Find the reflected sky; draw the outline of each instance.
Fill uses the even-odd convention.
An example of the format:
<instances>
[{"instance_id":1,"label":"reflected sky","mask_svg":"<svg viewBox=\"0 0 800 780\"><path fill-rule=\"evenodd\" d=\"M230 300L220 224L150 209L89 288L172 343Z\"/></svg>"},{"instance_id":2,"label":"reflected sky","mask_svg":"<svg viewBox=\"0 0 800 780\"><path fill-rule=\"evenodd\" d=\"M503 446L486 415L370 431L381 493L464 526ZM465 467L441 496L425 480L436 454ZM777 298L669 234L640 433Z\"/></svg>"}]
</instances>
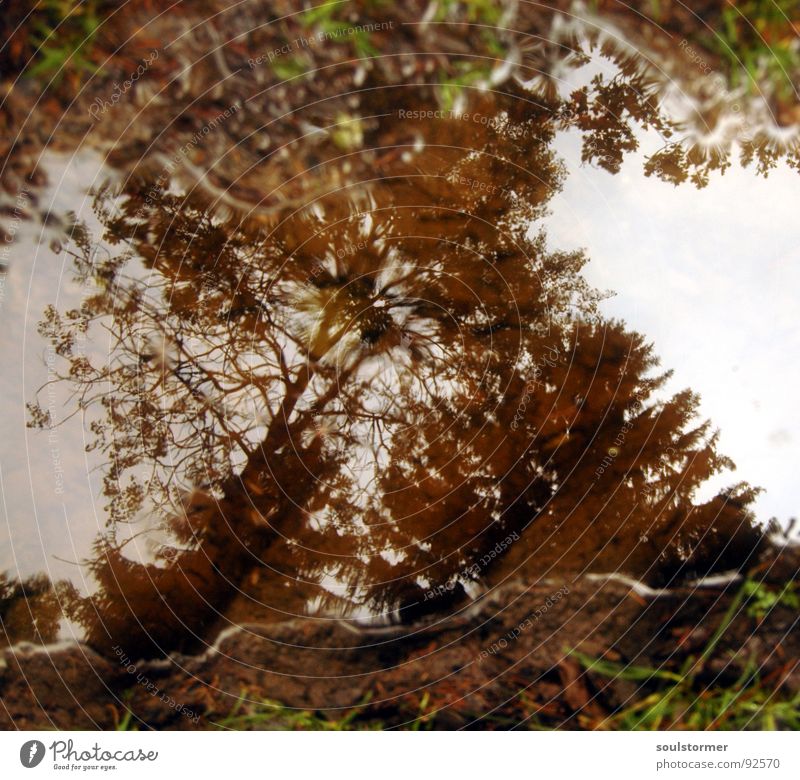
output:
<instances>
[{"instance_id":1,"label":"reflected sky","mask_svg":"<svg viewBox=\"0 0 800 780\"><path fill-rule=\"evenodd\" d=\"M551 203L550 237L560 247L586 246L590 260L584 272L594 285L617 293L602 305L606 315L623 318L653 341L664 366L676 369L668 390L691 386L702 395L702 412L721 429L720 446L737 464L736 476L766 489L755 504L759 518L785 520L798 515L797 484L793 458L800 436L800 417L797 413L794 390L800 381L800 368L792 357L800 352L800 335L795 314L800 292L800 252L796 228L796 208L800 198L800 182L796 172L778 167L766 180L735 164L723 175L715 175L709 187L699 190L690 186L675 187L641 174L645 156L661 146L659 138L641 133L641 150L627 158L619 176L580 163L580 141L573 133L562 136L557 147L571 171L562 193ZM726 482L722 475L709 483L709 492Z\"/></svg>"},{"instance_id":2,"label":"reflected sky","mask_svg":"<svg viewBox=\"0 0 800 780\"><path fill-rule=\"evenodd\" d=\"M106 517L98 500L100 475L84 450L87 439L80 416L76 416L54 435L28 429L25 403L48 379L48 360L53 365L47 342L36 332L44 307L56 300L69 307L78 304L82 296L81 286L74 281L71 261L51 250L50 241L61 241L64 228L43 226L37 214L50 212L61 222L71 210L95 225L88 189L103 166L100 156L86 152L73 157L49 153L45 159L51 179L37 205L28 210L32 219L20 222L15 242L9 253L9 266L5 281L5 295L0 308L0 344L4 368L0 380L6 411L0 418L0 467L2 475L3 520L0 524L0 569L26 577L38 571L48 571L54 578L67 577L81 584L83 580L77 562L85 559L95 536L105 528ZM63 388L54 387L48 399L62 414L69 406Z\"/></svg>"}]
</instances>

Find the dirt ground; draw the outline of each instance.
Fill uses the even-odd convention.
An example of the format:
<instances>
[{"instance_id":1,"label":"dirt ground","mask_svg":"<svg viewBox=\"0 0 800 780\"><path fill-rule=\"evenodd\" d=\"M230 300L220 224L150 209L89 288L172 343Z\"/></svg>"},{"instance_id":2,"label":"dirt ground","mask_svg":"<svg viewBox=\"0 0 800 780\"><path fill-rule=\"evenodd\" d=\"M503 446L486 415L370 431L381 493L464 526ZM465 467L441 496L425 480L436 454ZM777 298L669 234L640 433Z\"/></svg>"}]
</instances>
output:
<instances>
[{"instance_id":1,"label":"dirt ground","mask_svg":"<svg viewBox=\"0 0 800 780\"><path fill-rule=\"evenodd\" d=\"M402 632L368 631L334 620L298 620L270 625L245 625L223 633L203 654L142 662L124 658L105 659L84 645L49 646L19 645L0 656L0 729L114 729L122 723L142 729L210 729L234 711L247 714L265 699L337 719L359 706L358 721L379 721L383 727L403 727L422 715L435 728L504 728L525 723L532 714L538 723L561 728L602 728L604 718L648 694L650 682L608 678L585 670L571 650L618 663L676 671L693 658L697 691L733 682L750 662L757 662L762 683L787 694L800 690L800 637L797 610L778 604L764 617L754 618L742 604L711 655L701 656L740 589L739 581L650 592L615 579L587 577L573 581L506 585L467 610ZM800 568L798 548L770 549L749 576L769 585L795 579Z\"/></svg>"}]
</instances>

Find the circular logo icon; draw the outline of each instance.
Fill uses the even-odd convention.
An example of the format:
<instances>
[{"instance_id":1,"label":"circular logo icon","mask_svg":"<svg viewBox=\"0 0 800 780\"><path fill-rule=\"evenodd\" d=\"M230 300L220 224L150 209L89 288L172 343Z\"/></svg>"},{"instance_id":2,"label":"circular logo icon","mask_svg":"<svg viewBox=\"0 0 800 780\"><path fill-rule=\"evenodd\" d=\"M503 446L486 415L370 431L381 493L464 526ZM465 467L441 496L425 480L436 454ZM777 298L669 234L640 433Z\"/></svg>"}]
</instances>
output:
<instances>
[{"instance_id":1,"label":"circular logo icon","mask_svg":"<svg viewBox=\"0 0 800 780\"><path fill-rule=\"evenodd\" d=\"M29 740L23 744L20 750L20 760L23 766L27 768L32 768L37 766L43 760L45 753L45 746L40 740Z\"/></svg>"}]
</instances>

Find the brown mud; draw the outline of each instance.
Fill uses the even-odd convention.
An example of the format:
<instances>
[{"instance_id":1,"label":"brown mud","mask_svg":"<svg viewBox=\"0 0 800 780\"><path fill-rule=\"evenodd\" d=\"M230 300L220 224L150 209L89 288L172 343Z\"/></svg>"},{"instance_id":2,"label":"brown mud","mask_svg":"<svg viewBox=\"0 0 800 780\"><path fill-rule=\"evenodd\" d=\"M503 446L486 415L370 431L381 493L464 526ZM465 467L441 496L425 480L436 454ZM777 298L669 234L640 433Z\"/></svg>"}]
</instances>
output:
<instances>
[{"instance_id":1,"label":"brown mud","mask_svg":"<svg viewBox=\"0 0 800 780\"><path fill-rule=\"evenodd\" d=\"M144 729L209 729L233 712L244 717L265 700L337 719L357 708L354 725L379 722L384 728L407 726L422 717L433 728L504 728L536 725L559 728L602 728L604 719L647 694L650 683L607 678L585 669L570 651L615 662L676 672L690 658L695 658L694 691L700 699L711 686L734 682L753 661L763 683L772 685L776 696L800 692L800 636L797 610L778 605L760 620L749 616L741 604L711 655L701 656L724 619L740 587L737 582L646 592L619 581L587 578L535 584L510 583L467 611L395 633L360 631L343 622L305 619L267 625L244 625L226 633L201 656L176 655L162 661L109 660L82 644L44 650L26 644L4 651L0 676L0 728L108 729L118 727L131 710L129 726ZM800 553L794 548L770 549L749 576L764 583L786 583L800 574ZM267 727L282 727L278 716Z\"/></svg>"}]
</instances>

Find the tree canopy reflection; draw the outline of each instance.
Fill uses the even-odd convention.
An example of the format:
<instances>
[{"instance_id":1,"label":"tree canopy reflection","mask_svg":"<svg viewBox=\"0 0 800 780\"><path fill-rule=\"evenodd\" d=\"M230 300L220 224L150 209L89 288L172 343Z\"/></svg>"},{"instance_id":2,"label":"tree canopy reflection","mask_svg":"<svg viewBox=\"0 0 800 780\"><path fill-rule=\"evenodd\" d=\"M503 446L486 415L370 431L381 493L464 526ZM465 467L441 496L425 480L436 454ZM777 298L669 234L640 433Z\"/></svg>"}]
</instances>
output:
<instances>
[{"instance_id":1,"label":"tree canopy reflection","mask_svg":"<svg viewBox=\"0 0 800 780\"><path fill-rule=\"evenodd\" d=\"M388 620L408 622L510 577L540 578L558 572L623 570L656 582L742 564L758 543L748 506L755 492L743 482L705 503L695 503L697 488L731 463L716 451L716 435L696 417L698 398L689 390L667 399L658 393L667 379L645 338L597 315L600 296L581 278L584 254L551 251L537 224L566 174L551 148L557 129L574 128L585 135L584 157L614 171L635 144L636 124L668 129L642 73L630 68L560 101L512 91L470 90L460 110L442 110L438 87L387 85L360 98L361 118L340 117L322 140L313 133L292 143L290 191L269 213L223 214L201 191L176 191L133 176L120 191L101 190L95 203L105 234L96 238L77 225L70 246L77 272L91 290L77 311L48 310L40 329L63 359L62 380L71 384L103 461L110 532L99 541L91 568L101 588L93 598L75 601L74 614L98 646L123 637L130 654L163 651L200 637L241 598L279 614L313 607L342 614L367 611ZM169 537L149 564L127 558L120 528L157 517ZM107 356L91 357L78 346L81 335L108 339ZM31 405L33 425L50 425L46 410ZM261 166L266 181L281 167L268 158Z\"/></svg>"}]
</instances>

